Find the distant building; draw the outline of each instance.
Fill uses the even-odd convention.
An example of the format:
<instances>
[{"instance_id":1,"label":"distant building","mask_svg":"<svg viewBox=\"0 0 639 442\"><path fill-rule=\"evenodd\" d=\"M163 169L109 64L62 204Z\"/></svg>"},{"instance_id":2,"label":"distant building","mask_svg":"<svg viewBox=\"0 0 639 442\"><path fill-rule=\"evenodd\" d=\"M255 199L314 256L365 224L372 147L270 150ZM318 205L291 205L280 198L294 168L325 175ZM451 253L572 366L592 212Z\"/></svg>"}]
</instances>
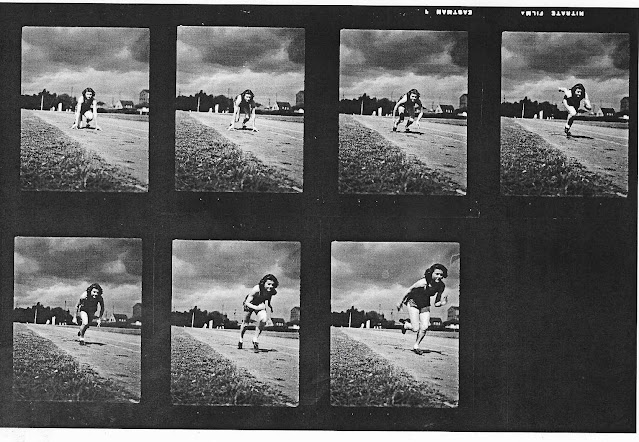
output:
<instances>
[{"instance_id":1,"label":"distant building","mask_svg":"<svg viewBox=\"0 0 639 442\"><path fill-rule=\"evenodd\" d=\"M435 112L435 113L440 114L448 114L452 115L454 112L454 107L451 105L441 105L441 104L436 107Z\"/></svg>"},{"instance_id":2,"label":"distant building","mask_svg":"<svg viewBox=\"0 0 639 442\"><path fill-rule=\"evenodd\" d=\"M147 104L148 106L149 100L149 90L147 89L145 89L141 91L139 95L139 103L142 104Z\"/></svg>"},{"instance_id":3,"label":"distant building","mask_svg":"<svg viewBox=\"0 0 639 442\"><path fill-rule=\"evenodd\" d=\"M296 106L299 107L304 107L304 90L300 91L296 94Z\"/></svg>"},{"instance_id":4,"label":"distant building","mask_svg":"<svg viewBox=\"0 0 639 442\"><path fill-rule=\"evenodd\" d=\"M290 111L291 107L290 103L288 102L283 102L277 101L274 107L273 106L273 110L286 111Z\"/></svg>"},{"instance_id":5,"label":"distant building","mask_svg":"<svg viewBox=\"0 0 639 442\"><path fill-rule=\"evenodd\" d=\"M448 321L459 321L459 306L451 306L448 310L447 322Z\"/></svg>"},{"instance_id":6,"label":"distant building","mask_svg":"<svg viewBox=\"0 0 639 442\"><path fill-rule=\"evenodd\" d=\"M128 319L127 315L123 314L112 313L108 318L108 322L115 323L126 323Z\"/></svg>"},{"instance_id":7,"label":"distant building","mask_svg":"<svg viewBox=\"0 0 639 442\"><path fill-rule=\"evenodd\" d=\"M117 109L133 109L134 105L133 101L127 100L118 100L115 104L114 108Z\"/></svg>"},{"instance_id":8,"label":"distant building","mask_svg":"<svg viewBox=\"0 0 639 442\"><path fill-rule=\"evenodd\" d=\"M466 94L464 94L460 96L459 105L459 109L462 110L467 110L468 102L468 95Z\"/></svg>"},{"instance_id":9,"label":"distant building","mask_svg":"<svg viewBox=\"0 0 639 442\"><path fill-rule=\"evenodd\" d=\"M615 110L612 108L608 108L602 107L598 113L597 112L597 116L610 117L614 117L615 115Z\"/></svg>"},{"instance_id":10,"label":"distant building","mask_svg":"<svg viewBox=\"0 0 639 442\"><path fill-rule=\"evenodd\" d=\"M142 314L142 304L140 303L136 303L133 307L133 313L132 318L136 318L137 319L141 318Z\"/></svg>"},{"instance_id":11,"label":"distant building","mask_svg":"<svg viewBox=\"0 0 639 442\"><path fill-rule=\"evenodd\" d=\"M431 317L430 320L430 325L439 327L442 325L442 321L441 318L435 317Z\"/></svg>"},{"instance_id":12,"label":"distant building","mask_svg":"<svg viewBox=\"0 0 639 442\"><path fill-rule=\"evenodd\" d=\"M629 114L630 106L630 98L628 97L623 97L620 102L620 113L623 114Z\"/></svg>"},{"instance_id":13,"label":"distant building","mask_svg":"<svg viewBox=\"0 0 639 442\"><path fill-rule=\"evenodd\" d=\"M298 306L291 308L290 317L290 322L299 321L300 321L300 307L296 307Z\"/></svg>"}]
</instances>

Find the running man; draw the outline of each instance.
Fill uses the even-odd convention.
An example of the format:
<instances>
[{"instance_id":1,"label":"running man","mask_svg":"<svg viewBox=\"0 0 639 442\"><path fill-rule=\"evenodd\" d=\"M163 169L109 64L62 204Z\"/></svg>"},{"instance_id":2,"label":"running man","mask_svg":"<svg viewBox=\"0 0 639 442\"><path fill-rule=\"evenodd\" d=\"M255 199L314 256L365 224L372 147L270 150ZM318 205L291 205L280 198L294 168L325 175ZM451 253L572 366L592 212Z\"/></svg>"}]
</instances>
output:
<instances>
[{"instance_id":1,"label":"running man","mask_svg":"<svg viewBox=\"0 0 639 442\"><path fill-rule=\"evenodd\" d=\"M255 329L255 334L252 340L254 350L259 352L259 345L258 341L260 336L266 325L268 319L266 309L267 303L272 313L271 298L277 293L276 289L279 284L277 278L271 274L266 274L245 298L243 303L244 317L240 327L240 339L238 343L238 349L242 349L243 345L243 339L246 329L250 322L251 314L256 313L258 323Z\"/></svg>"},{"instance_id":2,"label":"running man","mask_svg":"<svg viewBox=\"0 0 639 442\"><path fill-rule=\"evenodd\" d=\"M77 325L78 321L77 318L80 317L81 323L78 335L80 338L80 345L85 345L85 341L84 337L86 332L89 327L90 323L93 319L97 319L98 328L101 324L101 321L104 310L103 290L99 284L95 283L89 286L82 294L76 306L76 313L73 319L73 323ZM96 312L99 304L100 308L100 315L96 317Z\"/></svg>"},{"instance_id":3,"label":"running man","mask_svg":"<svg viewBox=\"0 0 639 442\"><path fill-rule=\"evenodd\" d=\"M398 312L403 305L407 305L410 319L404 322L402 328L402 333L405 334L406 330L412 330L417 333L415 343L412 351L420 355L422 352L419 345L424 338L430 323L430 297L436 296L435 303L437 307L447 304L447 295L442 300L442 295L445 289L445 285L442 280L447 277L448 272L446 267L441 264L434 264L425 271L424 277L412 285L397 307Z\"/></svg>"},{"instance_id":4,"label":"running man","mask_svg":"<svg viewBox=\"0 0 639 442\"><path fill-rule=\"evenodd\" d=\"M421 101L419 100L420 94L416 89L412 89L402 96L396 104L393 110L393 116L394 120L392 129L395 133L399 124L404 121L404 118L407 117L405 128L405 132L411 132L409 127L412 123L419 127L419 122L423 115L423 107ZM415 120L415 116L418 112L418 116Z\"/></svg>"},{"instance_id":5,"label":"running man","mask_svg":"<svg viewBox=\"0 0 639 442\"><path fill-rule=\"evenodd\" d=\"M253 92L249 89L236 96L234 103L233 119L227 130L235 130L235 125L240 119L240 114L243 114L242 128L245 129L248 122L252 120L252 131L256 132L258 131L255 125L255 115L256 105Z\"/></svg>"},{"instance_id":6,"label":"running man","mask_svg":"<svg viewBox=\"0 0 639 442\"><path fill-rule=\"evenodd\" d=\"M97 103L95 100L95 91L91 88L87 88L83 90L82 95L76 106L75 119L74 123L71 128L76 129L89 128L89 122L94 121L96 131L101 129L97 124Z\"/></svg>"},{"instance_id":7,"label":"running man","mask_svg":"<svg viewBox=\"0 0 639 442\"><path fill-rule=\"evenodd\" d=\"M567 137L571 136L570 130L573 123L574 119L578 112L582 99L584 102L584 106L586 110L590 111L592 107L584 86L580 82L569 89L561 87L559 89L560 92L564 92L563 103L568 112L567 122L564 128L564 131Z\"/></svg>"}]
</instances>

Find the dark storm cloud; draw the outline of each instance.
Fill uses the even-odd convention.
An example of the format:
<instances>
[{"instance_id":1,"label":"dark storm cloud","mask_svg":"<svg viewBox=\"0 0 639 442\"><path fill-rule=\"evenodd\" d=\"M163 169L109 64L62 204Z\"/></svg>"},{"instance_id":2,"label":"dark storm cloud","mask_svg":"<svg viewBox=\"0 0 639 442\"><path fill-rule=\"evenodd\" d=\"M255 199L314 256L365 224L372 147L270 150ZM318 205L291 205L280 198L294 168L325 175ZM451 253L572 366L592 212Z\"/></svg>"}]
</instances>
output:
<instances>
[{"instance_id":1,"label":"dark storm cloud","mask_svg":"<svg viewBox=\"0 0 639 442\"><path fill-rule=\"evenodd\" d=\"M467 32L411 31L404 31L348 30L341 33L341 41L342 50L340 60L341 72L342 76L351 76L355 77L377 75L385 71L407 73L411 72L417 75L424 75L445 76L455 74L465 74L468 61Z\"/></svg>"},{"instance_id":2,"label":"dark storm cloud","mask_svg":"<svg viewBox=\"0 0 639 442\"><path fill-rule=\"evenodd\" d=\"M149 63L150 43L150 37L148 32L142 32L138 37L131 47L131 53L135 61L147 64Z\"/></svg>"},{"instance_id":3,"label":"dark storm cloud","mask_svg":"<svg viewBox=\"0 0 639 442\"><path fill-rule=\"evenodd\" d=\"M32 238L17 238L15 242L16 253L23 259L28 261L33 272L23 272L21 268L17 268L16 275L16 284L40 285L39 280L43 279L51 281L65 282L81 280L92 281L113 285L139 283L142 269L142 249L140 240L130 239L63 238Z\"/></svg>"},{"instance_id":4,"label":"dark storm cloud","mask_svg":"<svg viewBox=\"0 0 639 442\"><path fill-rule=\"evenodd\" d=\"M605 80L625 75L627 78L628 58L628 34L547 33L526 33L508 32L503 34L502 45L509 57L504 59L502 68L504 77L511 79L519 79L523 81L544 76L572 75L585 80Z\"/></svg>"},{"instance_id":5,"label":"dark storm cloud","mask_svg":"<svg viewBox=\"0 0 639 442\"><path fill-rule=\"evenodd\" d=\"M252 28L225 27L180 27L177 40L189 46L192 50L181 53L178 47L178 54L180 70L188 72L200 72L206 65L234 69L246 68L254 72L270 72L279 73L298 72L303 69L304 57L304 29Z\"/></svg>"},{"instance_id":6,"label":"dark storm cloud","mask_svg":"<svg viewBox=\"0 0 639 442\"><path fill-rule=\"evenodd\" d=\"M387 289L397 285L409 286L422 277L425 269L435 263L444 264L449 270L448 280L454 280L460 278L456 270L458 266L451 266L450 260L453 255L459 253L459 245L454 243L403 243L383 244L347 242L333 243L331 250L334 268L332 280L332 286L336 293L348 294L352 292L356 293L371 287L382 289Z\"/></svg>"},{"instance_id":7,"label":"dark storm cloud","mask_svg":"<svg viewBox=\"0 0 639 442\"><path fill-rule=\"evenodd\" d=\"M622 70L627 71L629 68L629 42L627 38L619 40L612 54L613 63L616 68Z\"/></svg>"},{"instance_id":8,"label":"dark storm cloud","mask_svg":"<svg viewBox=\"0 0 639 442\"><path fill-rule=\"evenodd\" d=\"M290 285L286 281L296 281L295 284L299 284L299 265L300 247L298 243L283 242L239 241L176 241L173 246L174 268L173 284L175 289L181 292L187 292L205 287L243 285L248 288L258 283L262 276L273 271L275 267L280 270L276 275L281 285Z\"/></svg>"},{"instance_id":9,"label":"dark storm cloud","mask_svg":"<svg viewBox=\"0 0 639 442\"><path fill-rule=\"evenodd\" d=\"M57 71L61 69L76 70L82 70L86 68L92 68L98 71L130 72L134 70L147 69L149 40L149 29L121 28L92 28L84 27L76 28L24 27L22 32L23 48L22 64L23 79L28 80L37 76Z\"/></svg>"}]
</instances>

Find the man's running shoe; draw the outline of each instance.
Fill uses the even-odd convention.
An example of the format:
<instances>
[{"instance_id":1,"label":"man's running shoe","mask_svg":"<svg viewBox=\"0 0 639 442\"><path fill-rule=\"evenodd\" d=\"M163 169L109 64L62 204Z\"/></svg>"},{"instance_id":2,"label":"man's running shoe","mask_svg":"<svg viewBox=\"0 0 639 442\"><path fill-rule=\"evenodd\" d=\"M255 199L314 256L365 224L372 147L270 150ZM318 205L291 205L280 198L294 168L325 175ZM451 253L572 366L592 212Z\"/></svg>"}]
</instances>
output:
<instances>
[{"instance_id":1,"label":"man's running shoe","mask_svg":"<svg viewBox=\"0 0 639 442\"><path fill-rule=\"evenodd\" d=\"M254 341L253 342L253 347L255 351L259 351L259 346L258 342Z\"/></svg>"},{"instance_id":2,"label":"man's running shoe","mask_svg":"<svg viewBox=\"0 0 639 442\"><path fill-rule=\"evenodd\" d=\"M238 342L238 347L236 348L241 349L243 348L243 342L241 341Z\"/></svg>"},{"instance_id":3,"label":"man's running shoe","mask_svg":"<svg viewBox=\"0 0 639 442\"><path fill-rule=\"evenodd\" d=\"M413 348L412 351L418 355L422 355L423 351L421 349L417 348Z\"/></svg>"},{"instance_id":4,"label":"man's running shoe","mask_svg":"<svg viewBox=\"0 0 639 442\"><path fill-rule=\"evenodd\" d=\"M392 130L394 132L398 131L397 130L397 126L393 125Z\"/></svg>"},{"instance_id":5,"label":"man's running shoe","mask_svg":"<svg viewBox=\"0 0 639 442\"><path fill-rule=\"evenodd\" d=\"M571 137L570 129L568 128L564 128L564 131L566 135L568 138Z\"/></svg>"},{"instance_id":6,"label":"man's running shoe","mask_svg":"<svg viewBox=\"0 0 639 442\"><path fill-rule=\"evenodd\" d=\"M86 345L86 342L84 340L80 340L79 345L84 346Z\"/></svg>"}]
</instances>

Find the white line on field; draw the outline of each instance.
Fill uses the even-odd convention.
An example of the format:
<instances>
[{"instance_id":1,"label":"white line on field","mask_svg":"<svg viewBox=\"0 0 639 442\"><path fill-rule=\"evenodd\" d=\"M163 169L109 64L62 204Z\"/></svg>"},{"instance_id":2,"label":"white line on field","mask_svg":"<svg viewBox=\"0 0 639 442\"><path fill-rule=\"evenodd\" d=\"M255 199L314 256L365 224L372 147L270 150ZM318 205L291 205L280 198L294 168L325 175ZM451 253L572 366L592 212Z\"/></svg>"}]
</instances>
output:
<instances>
[{"instance_id":1,"label":"white line on field","mask_svg":"<svg viewBox=\"0 0 639 442\"><path fill-rule=\"evenodd\" d=\"M590 130L589 129L589 133L591 133L602 136L607 137L619 139L628 141L628 135L622 136L613 135L605 133L606 132L601 132ZM615 129L618 130L623 130L621 129Z\"/></svg>"},{"instance_id":2,"label":"white line on field","mask_svg":"<svg viewBox=\"0 0 639 442\"><path fill-rule=\"evenodd\" d=\"M121 134L125 136L132 137L138 139L147 140L148 138L147 136L143 136L131 133L124 131L108 129L106 133L112 132L110 133L116 133Z\"/></svg>"},{"instance_id":3,"label":"white line on field","mask_svg":"<svg viewBox=\"0 0 639 442\"><path fill-rule=\"evenodd\" d=\"M293 139L297 141L303 141L303 136L302 138L279 132L275 131L271 129L267 129L266 131L282 136L288 137Z\"/></svg>"},{"instance_id":4,"label":"white line on field","mask_svg":"<svg viewBox=\"0 0 639 442\"><path fill-rule=\"evenodd\" d=\"M430 127L426 130L430 131L428 132L432 131L444 133L450 135L455 135L459 136L463 138L466 138L467 136L466 134L453 132L441 130L442 129L435 129L431 127ZM461 141L465 141L463 140L458 140Z\"/></svg>"},{"instance_id":5,"label":"white line on field","mask_svg":"<svg viewBox=\"0 0 639 442\"><path fill-rule=\"evenodd\" d=\"M303 134L303 129L302 131L298 130L283 128L275 126L267 125L263 123L259 123L260 127L264 126L265 127L269 127L277 129L282 130L288 131L296 133Z\"/></svg>"},{"instance_id":6,"label":"white line on field","mask_svg":"<svg viewBox=\"0 0 639 442\"><path fill-rule=\"evenodd\" d=\"M109 338L105 336L105 333L101 333L100 340L110 342L109 345L123 349L133 353L140 353L141 350L139 345L137 343L133 343L136 347L132 349L130 348L119 345L112 343L115 342L120 343L121 341L113 338L109 339Z\"/></svg>"},{"instance_id":7,"label":"white line on field","mask_svg":"<svg viewBox=\"0 0 639 442\"><path fill-rule=\"evenodd\" d=\"M462 143L462 144L466 141L464 140L459 140L455 138L453 138L449 136L444 136L432 133L429 134L436 137L442 138L453 141L458 143Z\"/></svg>"}]
</instances>

